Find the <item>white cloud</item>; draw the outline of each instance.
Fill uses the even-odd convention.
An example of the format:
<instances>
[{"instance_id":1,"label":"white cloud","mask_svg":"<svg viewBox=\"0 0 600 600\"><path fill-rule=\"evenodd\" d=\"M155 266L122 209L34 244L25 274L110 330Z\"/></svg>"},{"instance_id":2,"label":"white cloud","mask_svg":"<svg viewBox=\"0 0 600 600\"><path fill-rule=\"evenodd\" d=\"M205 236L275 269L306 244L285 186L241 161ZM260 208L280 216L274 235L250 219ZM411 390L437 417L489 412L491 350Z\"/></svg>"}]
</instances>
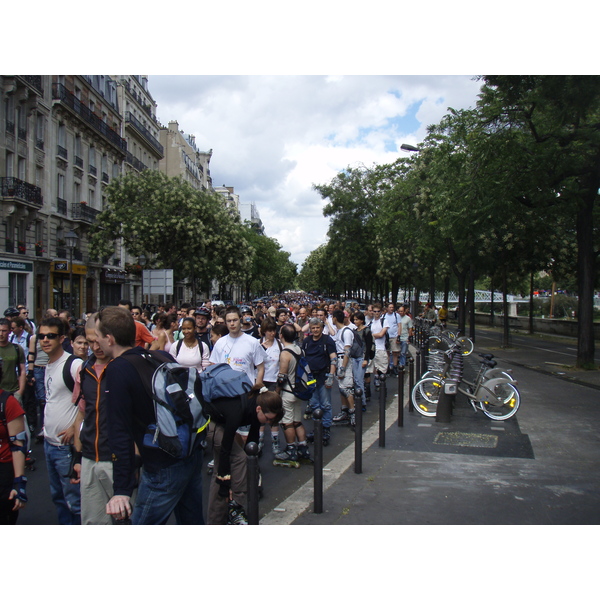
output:
<instances>
[{"instance_id":1,"label":"white cloud","mask_svg":"<svg viewBox=\"0 0 600 600\"><path fill-rule=\"evenodd\" d=\"M255 202L269 236L275 238L299 266L313 249L325 241L328 223L322 213L324 202L312 188L313 184L328 183L341 169L361 163L368 166L392 162L399 156L399 145L403 143L417 144L425 135L427 125L438 122L449 107L464 108L475 105L479 84L467 76L374 76L151 76L149 89L158 104L157 115L163 124L177 119L180 129L195 135L198 147L204 150L213 149L211 172L214 185L233 186L243 202Z\"/></svg>"}]
</instances>

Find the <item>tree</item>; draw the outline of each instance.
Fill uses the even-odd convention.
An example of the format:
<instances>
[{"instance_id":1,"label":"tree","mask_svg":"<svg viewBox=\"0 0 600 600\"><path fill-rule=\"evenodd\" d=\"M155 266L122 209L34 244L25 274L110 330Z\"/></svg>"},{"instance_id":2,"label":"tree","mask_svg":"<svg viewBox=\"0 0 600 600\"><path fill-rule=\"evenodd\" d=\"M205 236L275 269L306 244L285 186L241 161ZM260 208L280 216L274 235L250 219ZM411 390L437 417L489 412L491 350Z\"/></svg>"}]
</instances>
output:
<instances>
[{"instance_id":1,"label":"tree","mask_svg":"<svg viewBox=\"0 0 600 600\"><path fill-rule=\"evenodd\" d=\"M170 178L158 171L148 170L140 174L131 173L113 180L106 189L107 207L98 217L91 235L90 254L96 257L111 256L114 246L114 240L121 238L127 251L134 256L145 254L156 268L172 268L176 279L189 278L193 282L197 279L205 289L213 278L228 284L242 280L244 272L249 268L252 251L242 234L242 227L237 216L230 213L219 195L196 190L180 178Z\"/></svg>"},{"instance_id":2,"label":"tree","mask_svg":"<svg viewBox=\"0 0 600 600\"><path fill-rule=\"evenodd\" d=\"M481 111L495 128L512 132L515 153L524 159L517 169L510 169L512 177L529 178L528 192L517 199L523 204L542 211L556 210L569 220L576 237L577 249L578 309L578 342L577 367L588 367L594 364L595 343L593 333L593 296L598 268L598 253L597 201L600 184L600 76L485 76L480 105Z\"/></svg>"}]
</instances>

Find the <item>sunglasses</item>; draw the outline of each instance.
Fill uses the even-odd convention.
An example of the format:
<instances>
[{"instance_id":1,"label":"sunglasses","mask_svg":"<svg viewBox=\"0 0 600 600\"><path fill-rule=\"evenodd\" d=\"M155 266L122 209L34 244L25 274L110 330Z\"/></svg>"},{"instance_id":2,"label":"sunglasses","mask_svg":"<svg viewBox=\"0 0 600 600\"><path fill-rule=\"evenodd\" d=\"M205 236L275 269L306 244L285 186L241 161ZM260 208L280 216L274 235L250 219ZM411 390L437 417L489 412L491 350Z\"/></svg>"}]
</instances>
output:
<instances>
[{"instance_id":1,"label":"sunglasses","mask_svg":"<svg viewBox=\"0 0 600 600\"><path fill-rule=\"evenodd\" d=\"M49 333L43 334L45 333L39 333L38 336L39 339L42 340L46 338L50 339L51 340L57 339L59 336L59 334L57 333Z\"/></svg>"}]
</instances>

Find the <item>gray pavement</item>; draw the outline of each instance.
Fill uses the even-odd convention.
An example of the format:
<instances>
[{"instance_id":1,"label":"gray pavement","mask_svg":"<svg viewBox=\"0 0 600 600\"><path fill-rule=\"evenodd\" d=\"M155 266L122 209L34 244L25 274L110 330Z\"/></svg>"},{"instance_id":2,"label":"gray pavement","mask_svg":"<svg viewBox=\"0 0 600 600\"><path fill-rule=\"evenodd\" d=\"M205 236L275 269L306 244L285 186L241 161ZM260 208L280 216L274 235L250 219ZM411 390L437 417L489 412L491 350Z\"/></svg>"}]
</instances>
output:
<instances>
[{"instance_id":1,"label":"gray pavement","mask_svg":"<svg viewBox=\"0 0 600 600\"><path fill-rule=\"evenodd\" d=\"M475 413L465 398L459 395L450 423L440 423L404 408L403 427L398 427L396 379L388 379L387 427L384 447L380 447L377 423L365 432L361 474L355 473L353 444L324 467L323 513L313 513L314 489L312 479L262 519L261 524L336 525L502 524L507 525L600 524L600 393L600 371L578 371L573 368L573 340L534 340L525 336L514 336L511 349L500 348L498 331L479 327L475 351L469 360L471 368L476 368L477 352L493 352L500 366L512 369L521 393L521 408L514 418L503 422L493 421L480 412ZM409 399L407 381L405 403Z\"/></svg>"}]
</instances>

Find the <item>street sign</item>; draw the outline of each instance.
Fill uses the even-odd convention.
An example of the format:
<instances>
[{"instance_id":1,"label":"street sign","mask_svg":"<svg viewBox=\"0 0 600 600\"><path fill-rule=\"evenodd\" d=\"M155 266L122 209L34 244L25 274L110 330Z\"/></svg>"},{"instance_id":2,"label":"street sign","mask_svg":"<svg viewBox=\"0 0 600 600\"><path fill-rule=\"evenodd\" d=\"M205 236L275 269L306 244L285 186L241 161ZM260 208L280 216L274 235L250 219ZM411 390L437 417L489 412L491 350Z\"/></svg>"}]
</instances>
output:
<instances>
[{"instance_id":1,"label":"street sign","mask_svg":"<svg viewBox=\"0 0 600 600\"><path fill-rule=\"evenodd\" d=\"M173 269L157 269L155 270L142 270L142 294L147 295L157 294L160 295L173 295Z\"/></svg>"}]
</instances>

